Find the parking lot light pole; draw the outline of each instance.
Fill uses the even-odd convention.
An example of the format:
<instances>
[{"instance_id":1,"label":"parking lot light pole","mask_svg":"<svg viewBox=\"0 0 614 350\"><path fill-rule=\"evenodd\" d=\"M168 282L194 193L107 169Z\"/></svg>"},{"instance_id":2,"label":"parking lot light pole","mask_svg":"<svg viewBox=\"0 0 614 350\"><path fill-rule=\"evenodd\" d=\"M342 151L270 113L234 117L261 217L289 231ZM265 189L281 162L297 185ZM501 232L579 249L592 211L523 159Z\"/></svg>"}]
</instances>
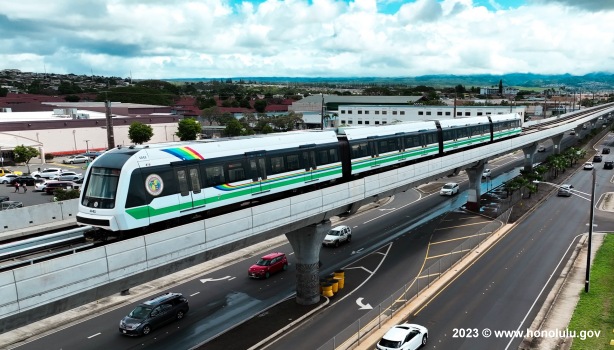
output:
<instances>
[{"instance_id":1,"label":"parking lot light pole","mask_svg":"<svg viewBox=\"0 0 614 350\"><path fill-rule=\"evenodd\" d=\"M86 154L89 158L89 141L91 140L84 140L86 143Z\"/></svg>"}]
</instances>

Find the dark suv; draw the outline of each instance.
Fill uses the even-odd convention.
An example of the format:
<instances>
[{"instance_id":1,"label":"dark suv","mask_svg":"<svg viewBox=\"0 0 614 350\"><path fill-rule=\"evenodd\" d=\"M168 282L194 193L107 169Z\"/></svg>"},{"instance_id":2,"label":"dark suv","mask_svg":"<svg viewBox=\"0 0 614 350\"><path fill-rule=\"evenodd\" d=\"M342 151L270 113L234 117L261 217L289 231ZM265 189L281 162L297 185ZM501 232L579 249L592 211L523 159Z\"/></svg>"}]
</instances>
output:
<instances>
[{"instance_id":1,"label":"dark suv","mask_svg":"<svg viewBox=\"0 0 614 350\"><path fill-rule=\"evenodd\" d=\"M602 168L607 169L614 169L614 162L612 161L607 161L605 162L604 163L604 167Z\"/></svg>"},{"instance_id":2,"label":"dark suv","mask_svg":"<svg viewBox=\"0 0 614 350\"><path fill-rule=\"evenodd\" d=\"M593 163L601 162L602 160L602 156L600 155L595 155L593 158Z\"/></svg>"},{"instance_id":3,"label":"dark suv","mask_svg":"<svg viewBox=\"0 0 614 350\"><path fill-rule=\"evenodd\" d=\"M159 327L173 320L181 320L189 310L188 300L179 293L167 293L146 301L139 305L120 321L119 326L120 333L132 336L146 335L150 333L152 329Z\"/></svg>"}]
</instances>

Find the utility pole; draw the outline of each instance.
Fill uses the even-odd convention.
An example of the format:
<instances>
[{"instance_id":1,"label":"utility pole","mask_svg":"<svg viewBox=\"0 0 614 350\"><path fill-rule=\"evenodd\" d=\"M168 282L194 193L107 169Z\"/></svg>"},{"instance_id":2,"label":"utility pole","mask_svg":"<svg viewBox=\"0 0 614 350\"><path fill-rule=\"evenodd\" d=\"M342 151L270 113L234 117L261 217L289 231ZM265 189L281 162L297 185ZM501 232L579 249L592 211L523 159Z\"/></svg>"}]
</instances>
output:
<instances>
[{"instance_id":1,"label":"utility pole","mask_svg":"<svg viewBox=\"0 0 614 350\"><path fill-rule=\"evenodd\" d=\"M590 288L590 268L591 250L592 240L594 221L594 208L595 192L596 174L595 169L592 169L592 187L590 207L589 230L588 234L587 257L586 269L585 280L585 293L588 293Z\"/></svg>"},{"instance_id":2,"label":"utility pole","mask_svg":"<svg viewBox=\"0 0 614 350\"><path fill-rule=\"evenodd\" d=\"M321 104L322 104L321 111L321 130L324 130L324 111L325 109L324 96L322 92L321 95L322 99Z\"/></svg>"},{"instance_id":3,"label":"utility pole","mask_svg":"<svg viewBox=\"0 0 614 350\"><path fill-rule=\"evenodd\" d=\"M108 143L108 149L116 148L115 147L113 128L113 124L111 112L111 103L108 99L105 101L106 115L107 139Z\"/></svg>"}]
</instances>

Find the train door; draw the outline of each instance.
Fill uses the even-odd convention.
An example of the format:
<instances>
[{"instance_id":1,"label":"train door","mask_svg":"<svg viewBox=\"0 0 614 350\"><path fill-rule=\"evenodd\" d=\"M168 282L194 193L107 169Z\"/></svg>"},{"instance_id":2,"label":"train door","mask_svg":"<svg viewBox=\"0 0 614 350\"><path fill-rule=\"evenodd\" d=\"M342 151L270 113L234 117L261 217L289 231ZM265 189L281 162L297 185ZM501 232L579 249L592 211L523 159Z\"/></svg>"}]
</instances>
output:
<instances>
[{"instance_id":1,"label":"train door","mask_svg":"<svg viewBox=\"0 0 614 350\"><path fill-rule=\"evenodd\" d=\"M267 179L266 172L266 163L265 159L266 153L265 151L258 151L254 152L249 152L245 154L249 165L249 169L250 173L253 183L251 194L255 194L267 191L265 180Z\"/></svg>"},{"instance_id":2,"label":"train door","mask_svg":"<svg viewBox=\"0 0 614 350\"><path fill-rule=\"evenodd\" d=\"M378 142L377 138L373 137L368 137L368 147L370 155L373 160L371 164L372 167L376 167L381 165L380 163L381 161L379 157L379 151Z\"/></svg>"},{"instance_id":3,"label":"train door","mask_svg":"<svg viewBox=\"0 0 614 350\"><path fill-rule=\"evenodd\" d=\"M204 191L202 190L200 173L198 165L183 166L177 166L173 168L178 182L179 190L179 202L181 211L201 207L205 205Z\"/></svg>"},{"instance_id":4,"label":"train door","mask_svg":"<svg viewBox=\"0 0 614 350\"><path fill-rule=\"evenodd\" d=\"M317 170L316 153L315 145L308 145L306 146L300 146L302 157L303 166L305 170L305 174L304 181L308 182L317 181L317 175L313 173Z\"/></svg>"}]
</instances>

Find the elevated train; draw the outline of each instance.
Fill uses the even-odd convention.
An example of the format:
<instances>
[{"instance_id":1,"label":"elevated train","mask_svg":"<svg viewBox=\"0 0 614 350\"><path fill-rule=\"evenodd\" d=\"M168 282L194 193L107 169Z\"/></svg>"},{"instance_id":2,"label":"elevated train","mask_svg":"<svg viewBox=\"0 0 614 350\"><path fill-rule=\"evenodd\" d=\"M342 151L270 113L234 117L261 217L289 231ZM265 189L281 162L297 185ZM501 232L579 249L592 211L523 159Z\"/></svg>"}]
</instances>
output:
<instances>
[{"instance_id":1,"label":"elevated train","mask_svg":"<svg viewBox=\"0 0 614 350\"><path fill-rule=\"evenodd\" d=\"M405 165L516 136L521 132L522 120L518 113L435 121L412 122L378 126L351 127L320 131L300 131L243 137L122 147L110 150L97 158L87 170L79 202L78 224L95 226L105 230L127 232L132 230L157 229L204 218L297 194Z\"/></svg>"}]
</instances>

